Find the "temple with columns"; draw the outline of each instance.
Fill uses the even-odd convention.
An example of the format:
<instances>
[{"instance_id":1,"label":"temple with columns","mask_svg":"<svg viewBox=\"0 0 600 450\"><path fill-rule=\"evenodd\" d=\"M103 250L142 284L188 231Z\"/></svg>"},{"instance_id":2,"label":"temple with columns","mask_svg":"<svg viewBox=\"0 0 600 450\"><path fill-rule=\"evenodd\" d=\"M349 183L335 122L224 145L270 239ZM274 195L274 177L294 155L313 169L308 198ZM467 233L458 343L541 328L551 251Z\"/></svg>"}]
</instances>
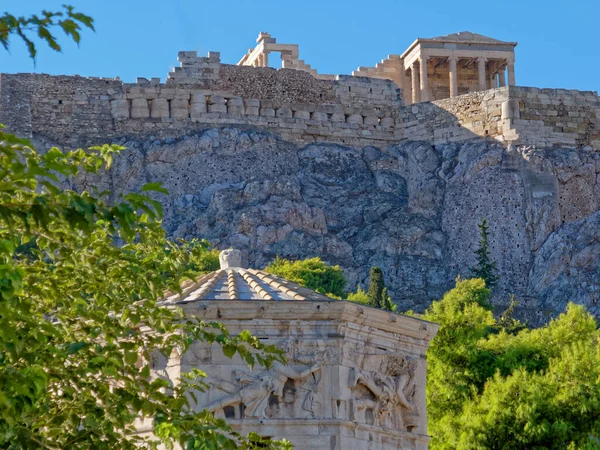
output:
<instances>
[{"instance_id":1,"label":"temple with columns","mask_svg":"<svg viewBox=\"0 0 600 450\"><path fill-rule=\"evenodd\" d=\"M516 42L507 42L494 39L475 33L465 31L457 33L433 38L417 38L402 55L392 54L373 67L360 67L351 75L392 80L403 90L403 103L408 104L447 98L507 85L515 85L515 52ZM335 75L321 74L300 58L298 44L280 44L269 33L261 32L258 37L256 47L251 49L237 64L258 67L269 67L269 53L277 52L281 54L282 68L286 68L307 71L317 78L330 80L335 79Z\"/></svg>"}]
</instances>

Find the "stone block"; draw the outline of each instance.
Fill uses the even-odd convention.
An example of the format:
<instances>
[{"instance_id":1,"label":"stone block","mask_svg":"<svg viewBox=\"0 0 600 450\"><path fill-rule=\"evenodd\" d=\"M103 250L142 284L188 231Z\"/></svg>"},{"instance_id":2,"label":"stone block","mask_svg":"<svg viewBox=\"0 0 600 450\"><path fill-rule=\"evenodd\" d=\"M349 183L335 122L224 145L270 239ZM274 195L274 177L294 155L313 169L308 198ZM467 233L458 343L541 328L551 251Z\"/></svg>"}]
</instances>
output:
<instances>
[{"instance_id":1,"label":"stone block","mask_svg":"<svg viewBox=\"0 0 600 450\"><path fill-rule=\"evenodd\" d=\"M311 115L312 114L308 111L306 110L295 110L293 113L293 117L299 119L305 120L309 120Z\"/></svg>"},{"instance_id":2,"label":"stone block","mask_svg":"<svg viewBox=\"0 0 600 450\"><path fill-rule=\"evenodd\" d=\"M363 122L363 116L359 114L351 114L346 118L345 122L349 124L362 124Z\"/></svg>"},{"instance_id":3,"label":"stone block","mask_svg":"<svg viewBox=\"0 0 600 450\"><path fill-rule=\"evenodd\" d=\"M180 98L176 98L171 101L171 117L174 118L181 118L179 119L189 118L190 112L190 107L188 99Z\"/></svg>"},{"instance_id":4,"label":"stone block","mask_svg":"<svg viewBox=\"0 0 600 450\"><path fill-rule=\"evenodd\" d=\"M202 112L200 113L206 112L206 97L204 93L194 93L191 95L191 99L190 104L191 108L190 109L196 112Z\"/></svg>"},{"instance_id":5,"label":"stone block","mask_svg":"<svg viewBox=\"0 0 600 450\"><path fill-rule=\"evenodd\" d=\"M260 116L269 117L275 117L275 111L273 108L269 107L262 107L264 108L260 108Z\"/></svg>"},{"instance_id":6,"label":"stone block","mask_svg":"<svg viewBox=\"0 0 600 450\"><path fill-rule=\"evenodd\" d=\"M315 121L324 122L325 122L328 120L328 116L326 113L317 111L311 114L311 119Z\"/></svg>"},{"instance_id":7,"label":"stone block","mask_svg":"<svg viewBox=\"0 0 600 450\"><path fill-rule=\"evenodd\" d=\"M260 100L256 99L246 99L245 102L245 114L248 115L253 116L257 116L259 115L260 105Z\"/></svg>"},{"instance_id":8,"label":"stone block","mask_svg":"<svg viewBox=\"0 0 600 450\"><path fill-rule=\"evenodd\" d=\"M150 114L149 109L148 100L144 98L136 98L131 101L131 118L148 118Z\"/></svg>"},{"instance_id":9,"label":"stone block","mask_svg":"<svg viewBox=\"0 0 600 450\"><path fill-rule=\"evenodd\" d=\"M380 124L385 128L394 127L395 123L394 119L391 117L385 117L381 119Z\"/></svg>"},{"instance_id":10,"label":"stone block","mask_svg":"<svg viewBox=\"0 0 600 450\"><path fill-rule=\"evenodd\" d=\"M379 125L379 118L376 116L365 116L363 120L363 123L366 125L375 125L375 126Z\"/></svg>"},{"instance_id":11,"label":"stone block","mask_svg":"<svg viewBox=\"0 0 600 450\"><path fill-rule=\"evenodd\" d=\"M219 113L227 113L226 99L224 97L217 95L210 95L207 99L208 108L208 112Z\"/></svg>"},{"instance_id":12,"label":"stone block","mask_svg":"<svg viewBox=\"0 0 600 450\"><path fill-rule=\"evenodd\" d=\"M111 115L115 119L125 119L130 117L129 108L129 100L123 99L116 99L111 101L110 102Z\"/></svg>"},{"instance_id":13,"label":"stone block","mask_svg":"<svg viewBox=\"0 0 600 450\"><path fill-rule=\"evenodd\" d=\"M293 115L291 108L287 107L282 107L278 109L277 108L276 115L278 117L287 118L291 118Z\"/></svg>"},{"instance_id":14,"label":"stone block","mask_svg":"<svg viewBox=\"0 0 600 450\"><path fill-rule=\"evenodd\" d=\"M151 116L153 118L169 118L169 107L168 100L163 98L157 98L152 100L150 104Z\"/></svg>"},{"instance_id":15,"label":"stone block","mask_svg":"<svg viewBox=\"0 0 600 450\"><path fill-rule=\"evenodd\" d=\"M243 115L245 112L244 103L242 98L240 97L233 97L227 99L227 113L230 114Z\"/></svg>"},{"instance_id":16,"label":"stone block","mask_svg":"<svg viewBox=\"0 0 600 450\"><path fill-rule=\"evenodd\" d=\"M342 113L332 113L329 119L332 123L344 123L346 119L344 114Z\"/></svg>"}]
</instances>

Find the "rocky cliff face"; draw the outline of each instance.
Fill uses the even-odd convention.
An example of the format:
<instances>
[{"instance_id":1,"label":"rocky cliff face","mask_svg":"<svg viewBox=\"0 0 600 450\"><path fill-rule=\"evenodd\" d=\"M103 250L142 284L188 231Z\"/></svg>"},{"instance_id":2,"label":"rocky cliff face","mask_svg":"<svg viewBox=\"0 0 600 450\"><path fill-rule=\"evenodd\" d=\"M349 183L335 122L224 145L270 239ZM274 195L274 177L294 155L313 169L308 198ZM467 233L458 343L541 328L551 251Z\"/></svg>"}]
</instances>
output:
<instances>
[{"instance_id":1,"label":"rocky cliff face","mask_svg":"<svg viewBox=\"0 0 600 450\"><path fill-rule=\"evenodd\" d=\"M484 216L491 225L491 248L501 279L494 298L499 309L507 303L510 292L520 300L520 313L536 324L563 310L568 300L584 304L599 314L600 289L600 152L589 150L508 148L496 142L478 139L458 144L431 145L419 142L403 142L380 149L373 147L356 148L318 143L300 147L261 131L230 128L209 130L179 139L121 140L130 149L119 158L109 177L83 182L116 191L135 190L148 181L161 181L171 194L165 201L165 226L172 237L205 237L220 248L235 247L242 250L251 266L262 267L276 256L303 258L318 255L328 262L343 266L351 289L367 282L369 266L381 265L392 295L401 309L422 309L449 289L457 275L468 276L479 238L477 225Z\"/></svg>"}]
</instances>

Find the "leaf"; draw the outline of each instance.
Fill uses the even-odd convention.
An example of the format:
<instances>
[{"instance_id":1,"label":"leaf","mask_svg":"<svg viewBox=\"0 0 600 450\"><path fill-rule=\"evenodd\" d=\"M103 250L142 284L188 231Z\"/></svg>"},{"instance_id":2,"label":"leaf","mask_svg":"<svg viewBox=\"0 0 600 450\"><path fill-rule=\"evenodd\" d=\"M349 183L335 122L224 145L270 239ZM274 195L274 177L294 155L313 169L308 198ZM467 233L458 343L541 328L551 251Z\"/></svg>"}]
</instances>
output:
<instances>
[{"instance_id":1,"label":"leaf","mask_svg":"<svg viewBox=\"0 0 600 450\"><path fill-rule=\"evenodd\" d=\"M82 342L76 342L69 344L67 347L67 354L74 354L76 353L85 347L86 347L86 343Z\"/></svg>"},{"instance_id":2,"label":"leaf","mask_svg":"<svg viewBox=\"0 0 600 450\"><path fill-rule=\"evenodd\" d=\"M227 358L232 358L235 354L237 350L235 346L230 344L226 344L222 346L222 350L225 356L229 357Z\"/></svg>"},{"instance_id":3,"label":"leaf","mask_svg":"<svg viewBox=\"0 0 600 450\"><path fill-rule=\"evenodd\" d=\"M146 183L142 188L142 192L154 191L157 192L169 195L169 191L162 187L162 183L160 182L149 182L151 183Z\"/></svg>"}]
</instances>

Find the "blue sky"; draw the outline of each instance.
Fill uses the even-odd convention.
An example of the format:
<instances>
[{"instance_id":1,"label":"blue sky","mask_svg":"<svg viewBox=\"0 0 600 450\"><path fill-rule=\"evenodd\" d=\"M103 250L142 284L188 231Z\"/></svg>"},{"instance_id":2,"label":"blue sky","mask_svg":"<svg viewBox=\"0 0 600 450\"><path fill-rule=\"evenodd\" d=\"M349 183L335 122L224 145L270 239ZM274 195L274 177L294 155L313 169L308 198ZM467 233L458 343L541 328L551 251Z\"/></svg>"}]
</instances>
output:
<instances>
[{"instance_id":1,"label":"blue sky","mask_svg":"<svg viewBox=\"0 0 600 450\"><path fill-rule=\"evenodd\" d=\"M492 0L482 1L414 0L410 1L306 0L291 1L241 0L120 0L87 1L81 0L28 0L9 6L12 14L26 14L59 7L66 2L96 18L96 33L84 32L81 45L65 44L63 54L41 48L35 67L27 57L24 46L15 40L10 53L0 50L0 72L36 72L114 77L118 75L125 81L134 81L136 77L164 77L175 64L178 50L197 50L201 55L210 50L220 51L222 62L235 64L249 48L254 46L258 31L268 31L282 43L300 44L300 57L322 73L348 74L359 66L371 66L389 54L400 54L418 37L431 37L462 31L471 31L499 39L519 42L516 52L516 77L518 85L589 90L600 90L600 48L598 34L600 23L600 2L592 0Z\"/></svg>"}]
</instances>

